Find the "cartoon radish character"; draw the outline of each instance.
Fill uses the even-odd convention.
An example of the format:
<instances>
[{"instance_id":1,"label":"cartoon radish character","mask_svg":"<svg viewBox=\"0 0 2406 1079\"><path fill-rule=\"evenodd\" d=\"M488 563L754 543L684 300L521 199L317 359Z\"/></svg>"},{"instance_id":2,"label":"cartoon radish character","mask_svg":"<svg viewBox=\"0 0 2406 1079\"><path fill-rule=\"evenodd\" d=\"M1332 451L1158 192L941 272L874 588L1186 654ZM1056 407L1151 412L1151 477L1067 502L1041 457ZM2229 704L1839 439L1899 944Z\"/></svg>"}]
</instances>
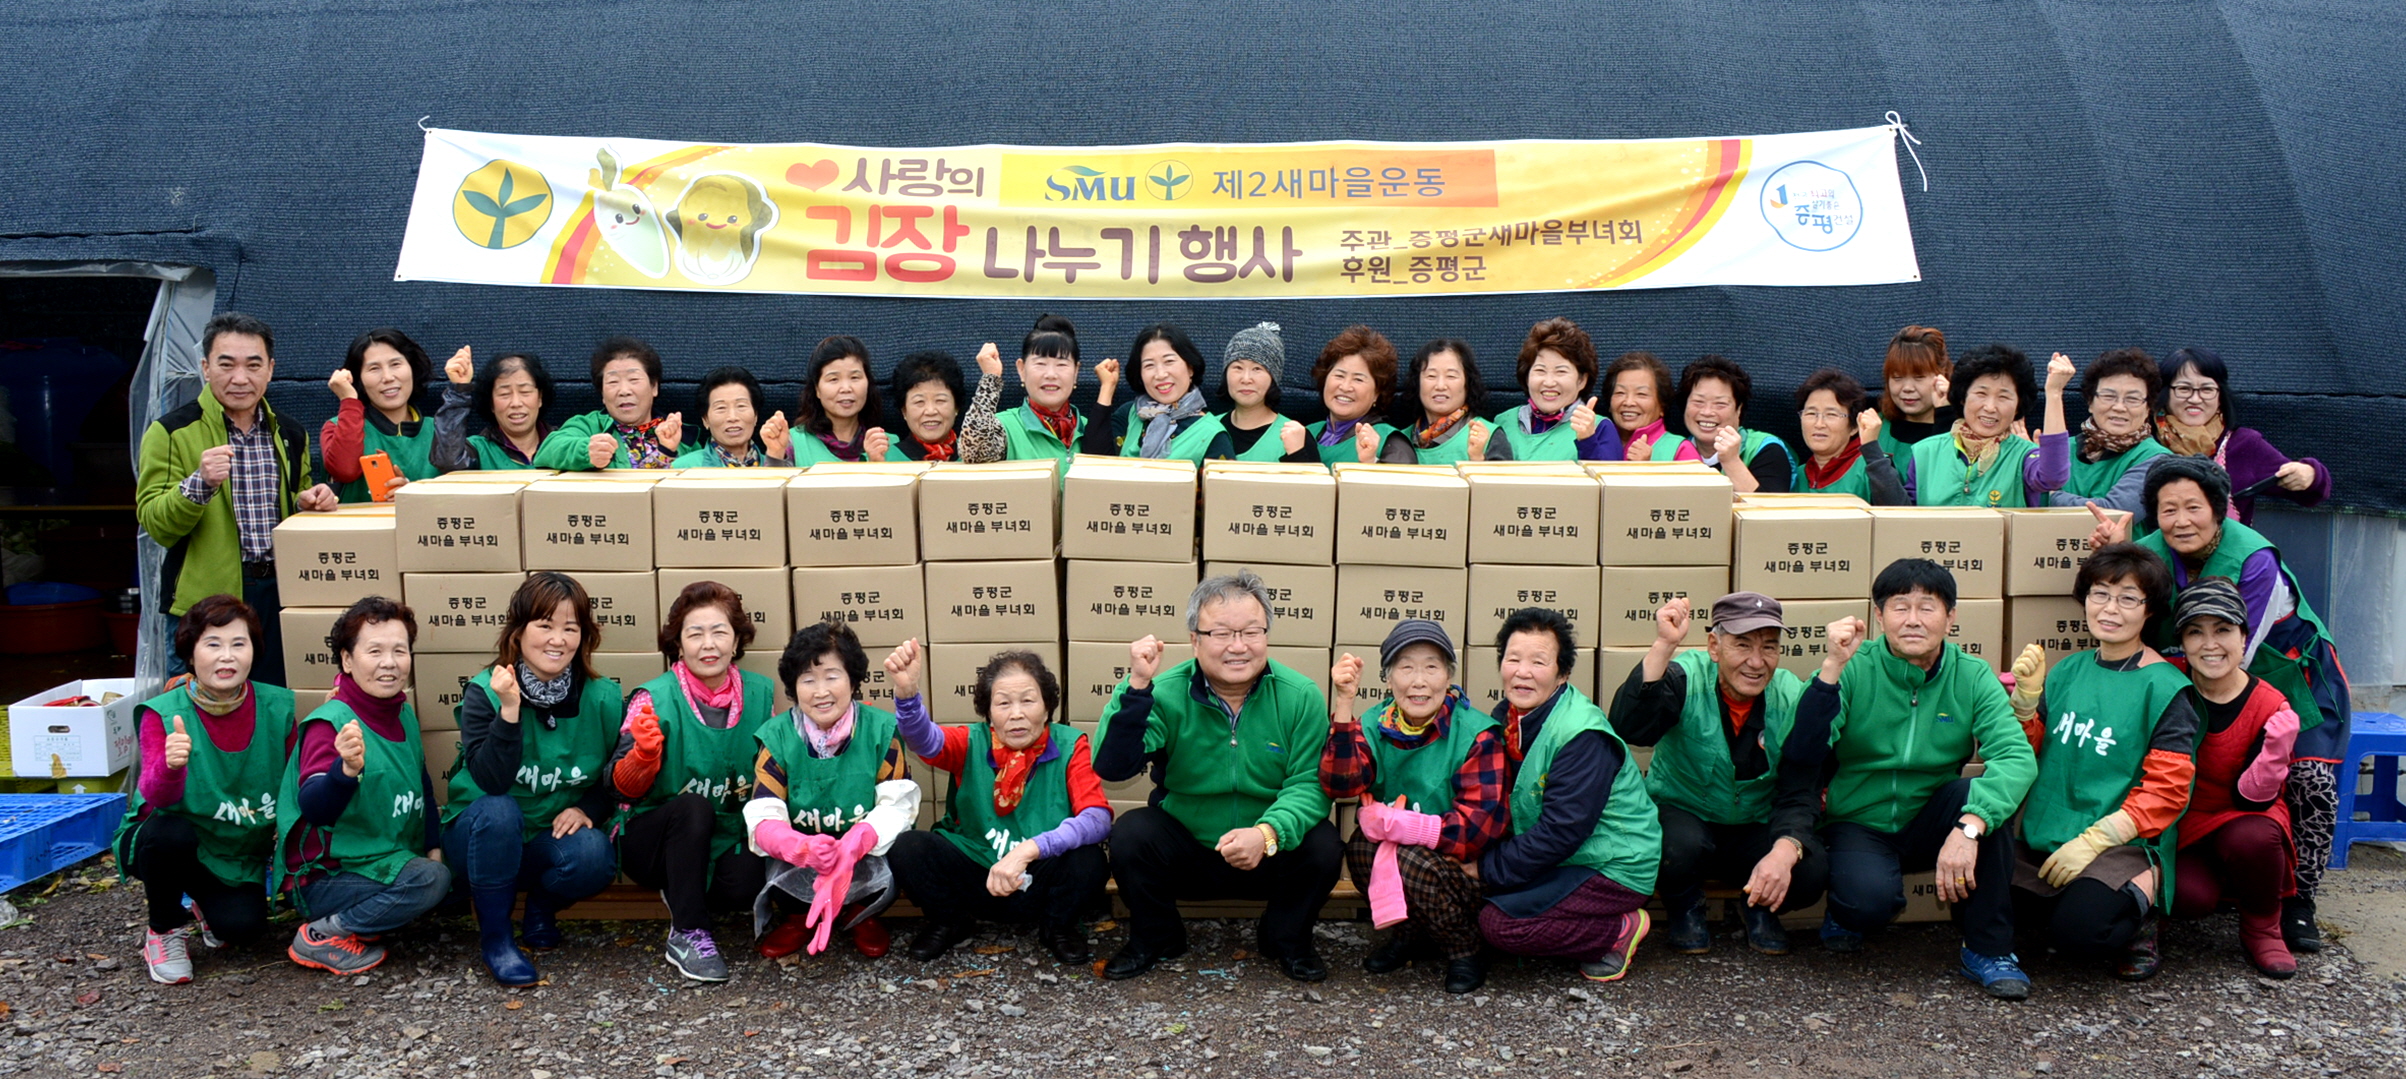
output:
<instances>
[{"instance_id":1,"label":"cartoon radish character","mask_svg":"<svg viewBox=\"0 0 2406 1079\"><path fill-rule=\"evenodd\" d=\"M658 279L668 271L669 244L663 219L645 192L623 181L617 157L605 146L596 153L601 168L589 171L589 183L593 192L592 217L604 241L623 261L648 277Z\"/></svg>"}]
</instances>

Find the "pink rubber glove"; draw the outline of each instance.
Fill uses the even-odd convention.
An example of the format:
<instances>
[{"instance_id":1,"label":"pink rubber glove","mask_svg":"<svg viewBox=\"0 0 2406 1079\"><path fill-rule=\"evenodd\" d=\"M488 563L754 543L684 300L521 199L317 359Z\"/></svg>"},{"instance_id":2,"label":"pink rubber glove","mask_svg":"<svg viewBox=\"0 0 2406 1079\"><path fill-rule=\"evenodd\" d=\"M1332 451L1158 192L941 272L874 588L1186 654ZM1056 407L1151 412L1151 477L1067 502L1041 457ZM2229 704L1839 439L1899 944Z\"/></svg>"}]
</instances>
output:
<instances>
[{"instance_id":1,"label":"pink rubber glove","mask_svg":"<svg viewBox=\"0 0 2406 1079\"><path fill-rule=\"evenodd\" d=\"M767 820L760 823L753 831L753 841L766 855L794 865L804 864L807 837L793 828L789 822L782 820Z\"/></svg>"},{"instance_id":2,"label":"pink rubber glove","mask_svg":"<svg viewBox=\"0 0 2406 1079\"><path fill-rule=\"evenodd\" d=\"M1360 808L1358 820L1363 833L1375 842L1394 842L1402 845L1435 848L1442 834L1442 817L1372 802L1365 802Z\"/></svg>"},{"instance_id":3,"label":"pink rubber glove","mask_svg":"<svg viewBox=\"0 0 2406 1079\"><path fill-rule=\"evenodd\" d=\"M820 871L813 885L813 899L806 917L806 926L816 927L806 951L813 956L825 950L849 889L857 862L877 845L878 837L873 827L863 822L853 825L835 845L832 868Z\"/></svg>"},{"instance_id":4,"label":"pink rubber glove","mask_svg":"<svg viewBox=\"0 0 2406 1079\"><path fill-rule=\"evenodd\" d=\"M2266 719L2262 734L2262 746L2257 756L2242 773L2236 784L2239 797L2255 802L2270 802L2279 796L2287 781L2295 739L2298 733L2300 720L2294 709L2284 708Z\"/></svg>"}]
</instances>

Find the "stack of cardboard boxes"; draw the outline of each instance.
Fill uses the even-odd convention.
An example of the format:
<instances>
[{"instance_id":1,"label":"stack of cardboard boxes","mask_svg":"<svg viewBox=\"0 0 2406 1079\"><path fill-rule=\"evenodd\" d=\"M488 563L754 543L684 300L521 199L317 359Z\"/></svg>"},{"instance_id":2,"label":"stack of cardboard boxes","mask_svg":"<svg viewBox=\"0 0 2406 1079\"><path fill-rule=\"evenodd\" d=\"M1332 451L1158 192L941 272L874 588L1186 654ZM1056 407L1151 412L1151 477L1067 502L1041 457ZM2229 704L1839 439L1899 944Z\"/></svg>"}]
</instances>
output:
<instances>
[{"instance_id":1,"label":"stack of cardboard boxes","mask_svg":"<svg viewBox=\"0 0 2406 1079\"><path fill-rule=\"evenodd\" d=\"M1579 645L1571 675L1573 684L1593 697L1598 635L1603 629L1604 597L1597 560L1600 505L1596 481L1575 463L1463 465L1458 468L1469 488L1467 619L1460 633L1461 667L1458 680L1476 708L1490 711L1503 700L1496 639L1505 620L1518 609L1537 606L1559 610L1572 622Z\"/></svg>"},{"instance_id":2,"label":"stack of cardboard boxes","mask_svg":"<svg viewBox=\"0 0 2406 1079\"><path fill-rule=\"evenodd\" d=\"M1594 551L1602 568L1595 697L1606 704L1657 637L1655 611L1674 598L1688 599L1693 615L1685 643L1702 647L1712 603L1731 589L1732 490L1726 477L1702 466L1606 462L1586 466L1600 486L1600 525Z\"/></svg>"},{"instance_id":3,"label":"stack of cardboard boxes","mask_svg":"<svg viewBox=\"0 0 2406 1079\"><path fill-rule=\"evenodd\" d=\"M1327 469L1310 465L1210 461L1202 472L1201 544L1207 577L1249 570L1261 577L1271 597L1269 658L1313 679L1325 692L1335 638L1338 571L1334 563L1337 525L1337 485ZM1186 639L1181 625L1179 648Z\"/></svg>"},{"instance_id":4,"label":"stack of cardboard boxes","mask_svg":"<svg viewBox=\"0 0 2406 1079\"><path fill-rule=\"evenodd\" d=\"M850 625L870 661L862 699L881 708L893 708L893 693L882 662L892 649L906 640L927 641L926 576L920 557L919 481L929 466L917 463L875 464L825 463L788 483L784 490L793 621L797 628L828 620ZM772 646L781 652L784 640Z\"/></svg>"},{"instance_id":5,"label":"stack of cardboard boxes","mask_svg":"<svg viewBox=\"0 0 2406 1079\"><path fill-rule=\"evenodd\" d=\"M1357 716L1384 698L1385 688L1377 670L1381 644L1397 621L1420 618L1443 625L1454 641L1458 656L1467 644L1470 611L1467 567L1471 519L1469 483L1453 468L1339 464L1334 470L1337 494L1335 655L1354 654L1366 663L1352 707Z\"/></svg>"},{"instance_id":6,"label":"stack of cardboard boxes","mask_svg":"<svg viewBox=\"0 0 2406 1079\"><path fill-rule=\"evenodd\" d=\"M2041 643L2047 650L2051 663L2074 651L2096 648L2099 644L2087 629L2084 603L2072 595L2080 564L2089 554L2088 540L2096 521L2085 509L2029 509L2004 511L2004 551L2005 639L2014 654L2029 642Z\"/></svg>"},{"instance_id":7,"label":"stack of cardboard boxes","mask_svg":"<svg viewBox=\"0 0 2406 1079\"><path fill-rule=\"evenodd\" d=\"M994 652L1017 648L1034 652L1055 672L1062 671L1062 624L1056 536L1058 480L1052 462L1016 462L990 465L943 464L930 469L919 480L918 501L927 622L928 684L923 690L936 721L961 724L978 720L972 696L979 669Z\"/></svg>"}]
</instances>

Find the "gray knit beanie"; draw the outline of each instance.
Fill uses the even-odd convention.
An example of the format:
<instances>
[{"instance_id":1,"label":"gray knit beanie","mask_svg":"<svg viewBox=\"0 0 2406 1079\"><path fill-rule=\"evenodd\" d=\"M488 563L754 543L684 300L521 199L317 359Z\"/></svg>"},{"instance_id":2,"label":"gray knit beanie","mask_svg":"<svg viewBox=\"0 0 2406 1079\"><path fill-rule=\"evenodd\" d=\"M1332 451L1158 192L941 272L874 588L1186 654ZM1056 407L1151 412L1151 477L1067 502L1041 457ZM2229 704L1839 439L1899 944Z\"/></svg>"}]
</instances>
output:
<instances>
[{"instance_id":1,"label":"gray knit beanie","mask_svg":"<svg viewBox=\"0 0 2406 1079\"><path fill-rule=\"evenodd\" d=\"M1283 383L1284 350L1278 323L1265 321L1236 333L1229 341L1224 356L1221 371L1223 385L1227 366L1241 360L1252 360L1266 368L1274 384Z\"/></svg>"}]
</instances>

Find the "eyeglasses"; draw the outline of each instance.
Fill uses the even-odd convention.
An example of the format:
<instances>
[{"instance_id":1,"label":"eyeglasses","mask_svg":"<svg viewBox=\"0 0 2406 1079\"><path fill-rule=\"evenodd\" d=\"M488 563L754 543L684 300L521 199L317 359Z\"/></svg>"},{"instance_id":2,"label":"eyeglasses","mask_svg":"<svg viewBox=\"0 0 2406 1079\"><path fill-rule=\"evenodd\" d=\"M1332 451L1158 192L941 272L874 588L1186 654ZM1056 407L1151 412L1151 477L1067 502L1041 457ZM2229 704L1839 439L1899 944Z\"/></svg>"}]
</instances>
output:
<instances>
[{"instance_id":1,"label":"eyeglasses","mask_svg":"<svg viewBox=\"0 0 2406 1079\"><path fill-rule=\"evenodd\" d=\"M2218 397L2219 387L2213 384L2183 384L2175 383L2170 388L2170 395L2176 398L2187 400L2203 400Z\"/></svg>"},{"instance_id":2,"label":"eyeglasses","mask_svg":"<svg viewBox=\"0 0 2406 1079\"><path fill-rule=\"evenodd\" d=\"M2147 397L2143 394L2120 394L2101 392L2095 396L2094 400L2097 405L2104 408L2120 407L2141 408L2147 404Z\"/></svg>"},{"instance_id":3,"label":"eyeglasses","mask_svg":"<svg viewBox=\"0 0 2406 1079\"><path fill-rule=\"evenodd\" d=\"M1257 645L1266 641L1268 631L1266 627L1255 626L1236 630L1222 629L1202 631L1199 635L1206 638L1216 645L1224 646L1240 642L1249 645Z\"/></svg>"},{"instance_id":4,"label":"eyeglasses","mask_svg":"<svg viewBox=\"0 0 2406 1079\"><path fill-rule=\"evenodd\" d=\"M2110 606L2125 611L2135 611L2146 607L2147 600L2144 595L2136 593L2111 593L2101 589L2093 589L2087 594L2086 601L2090 604L2103 607Z\"/></svg>"}]
</instances>

